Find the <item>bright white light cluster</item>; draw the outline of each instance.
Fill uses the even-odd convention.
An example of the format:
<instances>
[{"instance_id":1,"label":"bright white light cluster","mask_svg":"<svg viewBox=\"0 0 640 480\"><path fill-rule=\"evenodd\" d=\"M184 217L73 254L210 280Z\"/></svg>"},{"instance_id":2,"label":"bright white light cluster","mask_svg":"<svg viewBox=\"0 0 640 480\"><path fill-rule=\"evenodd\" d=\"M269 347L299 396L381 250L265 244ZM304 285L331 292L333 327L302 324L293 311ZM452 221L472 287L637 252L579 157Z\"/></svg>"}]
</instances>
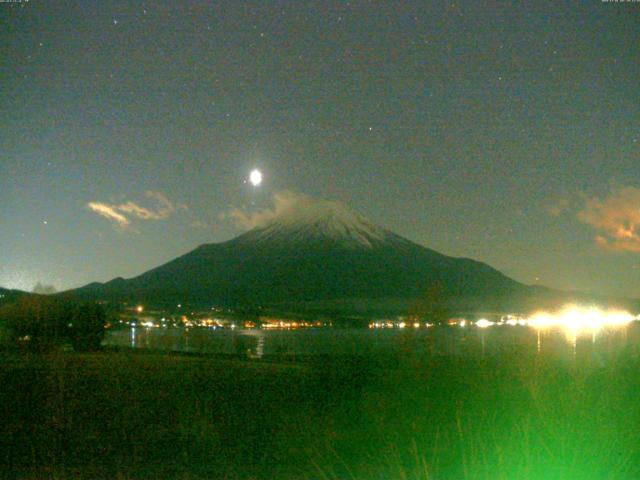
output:
<instances>
[{"instance_id":1,"label":"bright white light cluster","mask_svg":"<svg viewBox=\"0 0 640 480\"><path fill-rule=\"evenodd\" d=\"M505 324L511 326L527 326L540 329L562 328L568 332L575 333L586 331L593 333L608 328L613 328L625 326L634 320L640 320L640 316L636 317L628 312L620 310L605 310L595 307L587 307L575 305L568 305L558 312L552 313L540 311L527 318L511 316L505 317L499 322L494 322L483 318L474 323L478 328L486 328L496 324L500 325ZM460 321L459 326L465 326Z\"/></svg>"},{"instance_id":2,"label":"bright white light cluster","mask_svg":"<svg viewBox=\"0 0 640 480\"><path fill-rule=\"evenodd\" d=\"M495 324L496 323L483 318L476 321L475 325L480 328L486 328Z\"/></svg>"},{"instance_id":3,"label":"bright white light cluster","mask_svg":"<svg viewBox=\"0 0 640 480\"><path fill-rule=\"evenodd\" d=\"M587 330L591 332L600 330L604 328L614 328L624 326L637 319L628 312L619 310L609 310L605 311L596 307L584 307L572 305L566 307L559 312L554 314L543 312L535 313L526 323L534 328L543 329L557 327L561 327L567 330L575 332L582 330Z\"/></svg>"}]
</instances>

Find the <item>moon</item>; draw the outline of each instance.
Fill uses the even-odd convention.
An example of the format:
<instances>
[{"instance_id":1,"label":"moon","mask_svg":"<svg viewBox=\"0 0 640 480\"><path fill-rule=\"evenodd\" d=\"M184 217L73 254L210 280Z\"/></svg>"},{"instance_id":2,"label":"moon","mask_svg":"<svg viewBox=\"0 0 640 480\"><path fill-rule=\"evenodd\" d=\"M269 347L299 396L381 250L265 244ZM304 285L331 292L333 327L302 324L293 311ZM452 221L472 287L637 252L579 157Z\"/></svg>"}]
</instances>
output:
<instances>
[{"instance_id":1,"label":"moon","mask_svg":"<svg viewBox=\"0 0 640 480\"><path fill-rule=\"evenodd\" d=\"M262 173L259 170L255 169L250 172L249 178L249 182L255 187L259 186L262 183L263 177Z\"/></svg>"}]
</instances>

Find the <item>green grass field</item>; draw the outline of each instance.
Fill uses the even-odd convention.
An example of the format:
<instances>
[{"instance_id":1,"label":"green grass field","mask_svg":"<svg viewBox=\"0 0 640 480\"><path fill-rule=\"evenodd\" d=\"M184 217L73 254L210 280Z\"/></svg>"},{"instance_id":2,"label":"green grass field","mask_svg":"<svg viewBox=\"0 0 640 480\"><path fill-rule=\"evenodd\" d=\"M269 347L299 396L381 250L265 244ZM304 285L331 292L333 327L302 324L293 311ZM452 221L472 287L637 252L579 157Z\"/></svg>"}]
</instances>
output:
<instances>
[{"instance_id":1,"label":"green grass field","mask_svg":"<svg viewBox=\"0 0 640 480\"><path fill-rule=\"evenodd\" d=\"M223 360L210 357L130 352L109 352L94 354L57 353L48 355L2 354L0 366L0 474L6 478L40 478L324 479L640 479L640 359L623 353L605 365L588 359L575 363L513 351L496 357L382 358L321 359L305 365Z\"/></svg>"}]
</instances>

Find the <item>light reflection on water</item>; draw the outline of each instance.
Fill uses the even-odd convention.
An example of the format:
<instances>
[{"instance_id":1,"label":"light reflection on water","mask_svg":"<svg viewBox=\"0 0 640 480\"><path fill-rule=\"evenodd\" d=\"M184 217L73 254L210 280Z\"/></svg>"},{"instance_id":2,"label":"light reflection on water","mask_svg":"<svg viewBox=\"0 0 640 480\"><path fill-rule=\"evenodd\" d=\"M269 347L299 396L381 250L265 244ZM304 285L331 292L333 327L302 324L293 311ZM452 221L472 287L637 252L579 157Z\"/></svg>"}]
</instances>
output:
<instances>
[{"instance_id":1,"label":"light reflection on water","mask_svg":"<svg viewBox=\"0 0 640 480\"><path fill-rule=\"evenodd\" d=\"M636 322L623 328L597 333L576 334L571 339L560 329L543 330L520 326L495 326L488 328L435 327L427 329L381 329L332 328L287 330L237 329L233 330L196 328L192 329L142 327L111 331L107 335L104 345L158 350L236 355L245 355L252 358L260 358L264 356L291 355L307 356L312 355L466 355L474 354L489 355L517 351L572 358L587 356L602 360L623 352L634 354L640 353L640 325Z\"/></svg>"}]
</instances>

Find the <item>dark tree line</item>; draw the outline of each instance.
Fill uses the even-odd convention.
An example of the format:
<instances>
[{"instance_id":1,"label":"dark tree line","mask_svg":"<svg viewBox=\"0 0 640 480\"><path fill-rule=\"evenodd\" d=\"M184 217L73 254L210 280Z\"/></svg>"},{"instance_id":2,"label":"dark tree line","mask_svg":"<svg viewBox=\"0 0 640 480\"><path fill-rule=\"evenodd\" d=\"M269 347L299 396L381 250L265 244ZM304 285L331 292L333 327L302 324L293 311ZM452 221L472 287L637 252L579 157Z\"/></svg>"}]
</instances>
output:
<instances>
[{"instance_id":1,"label":"dark tree line","mask_svg":"<svg viewBox=\"0 0 640 480\"><path fill-rule=\"evenodd\" d=\"M31 350L48 350L64 344L71 344L75 351L93 351L98 349L105 333L106 313L102 305L90 302L80 302L67 299L38 296L29 296L18 299L15 303L3 306L0 310L0 328L4 329L10 343L15 345L20 344Z\"/></svg>"}]
</instances>

